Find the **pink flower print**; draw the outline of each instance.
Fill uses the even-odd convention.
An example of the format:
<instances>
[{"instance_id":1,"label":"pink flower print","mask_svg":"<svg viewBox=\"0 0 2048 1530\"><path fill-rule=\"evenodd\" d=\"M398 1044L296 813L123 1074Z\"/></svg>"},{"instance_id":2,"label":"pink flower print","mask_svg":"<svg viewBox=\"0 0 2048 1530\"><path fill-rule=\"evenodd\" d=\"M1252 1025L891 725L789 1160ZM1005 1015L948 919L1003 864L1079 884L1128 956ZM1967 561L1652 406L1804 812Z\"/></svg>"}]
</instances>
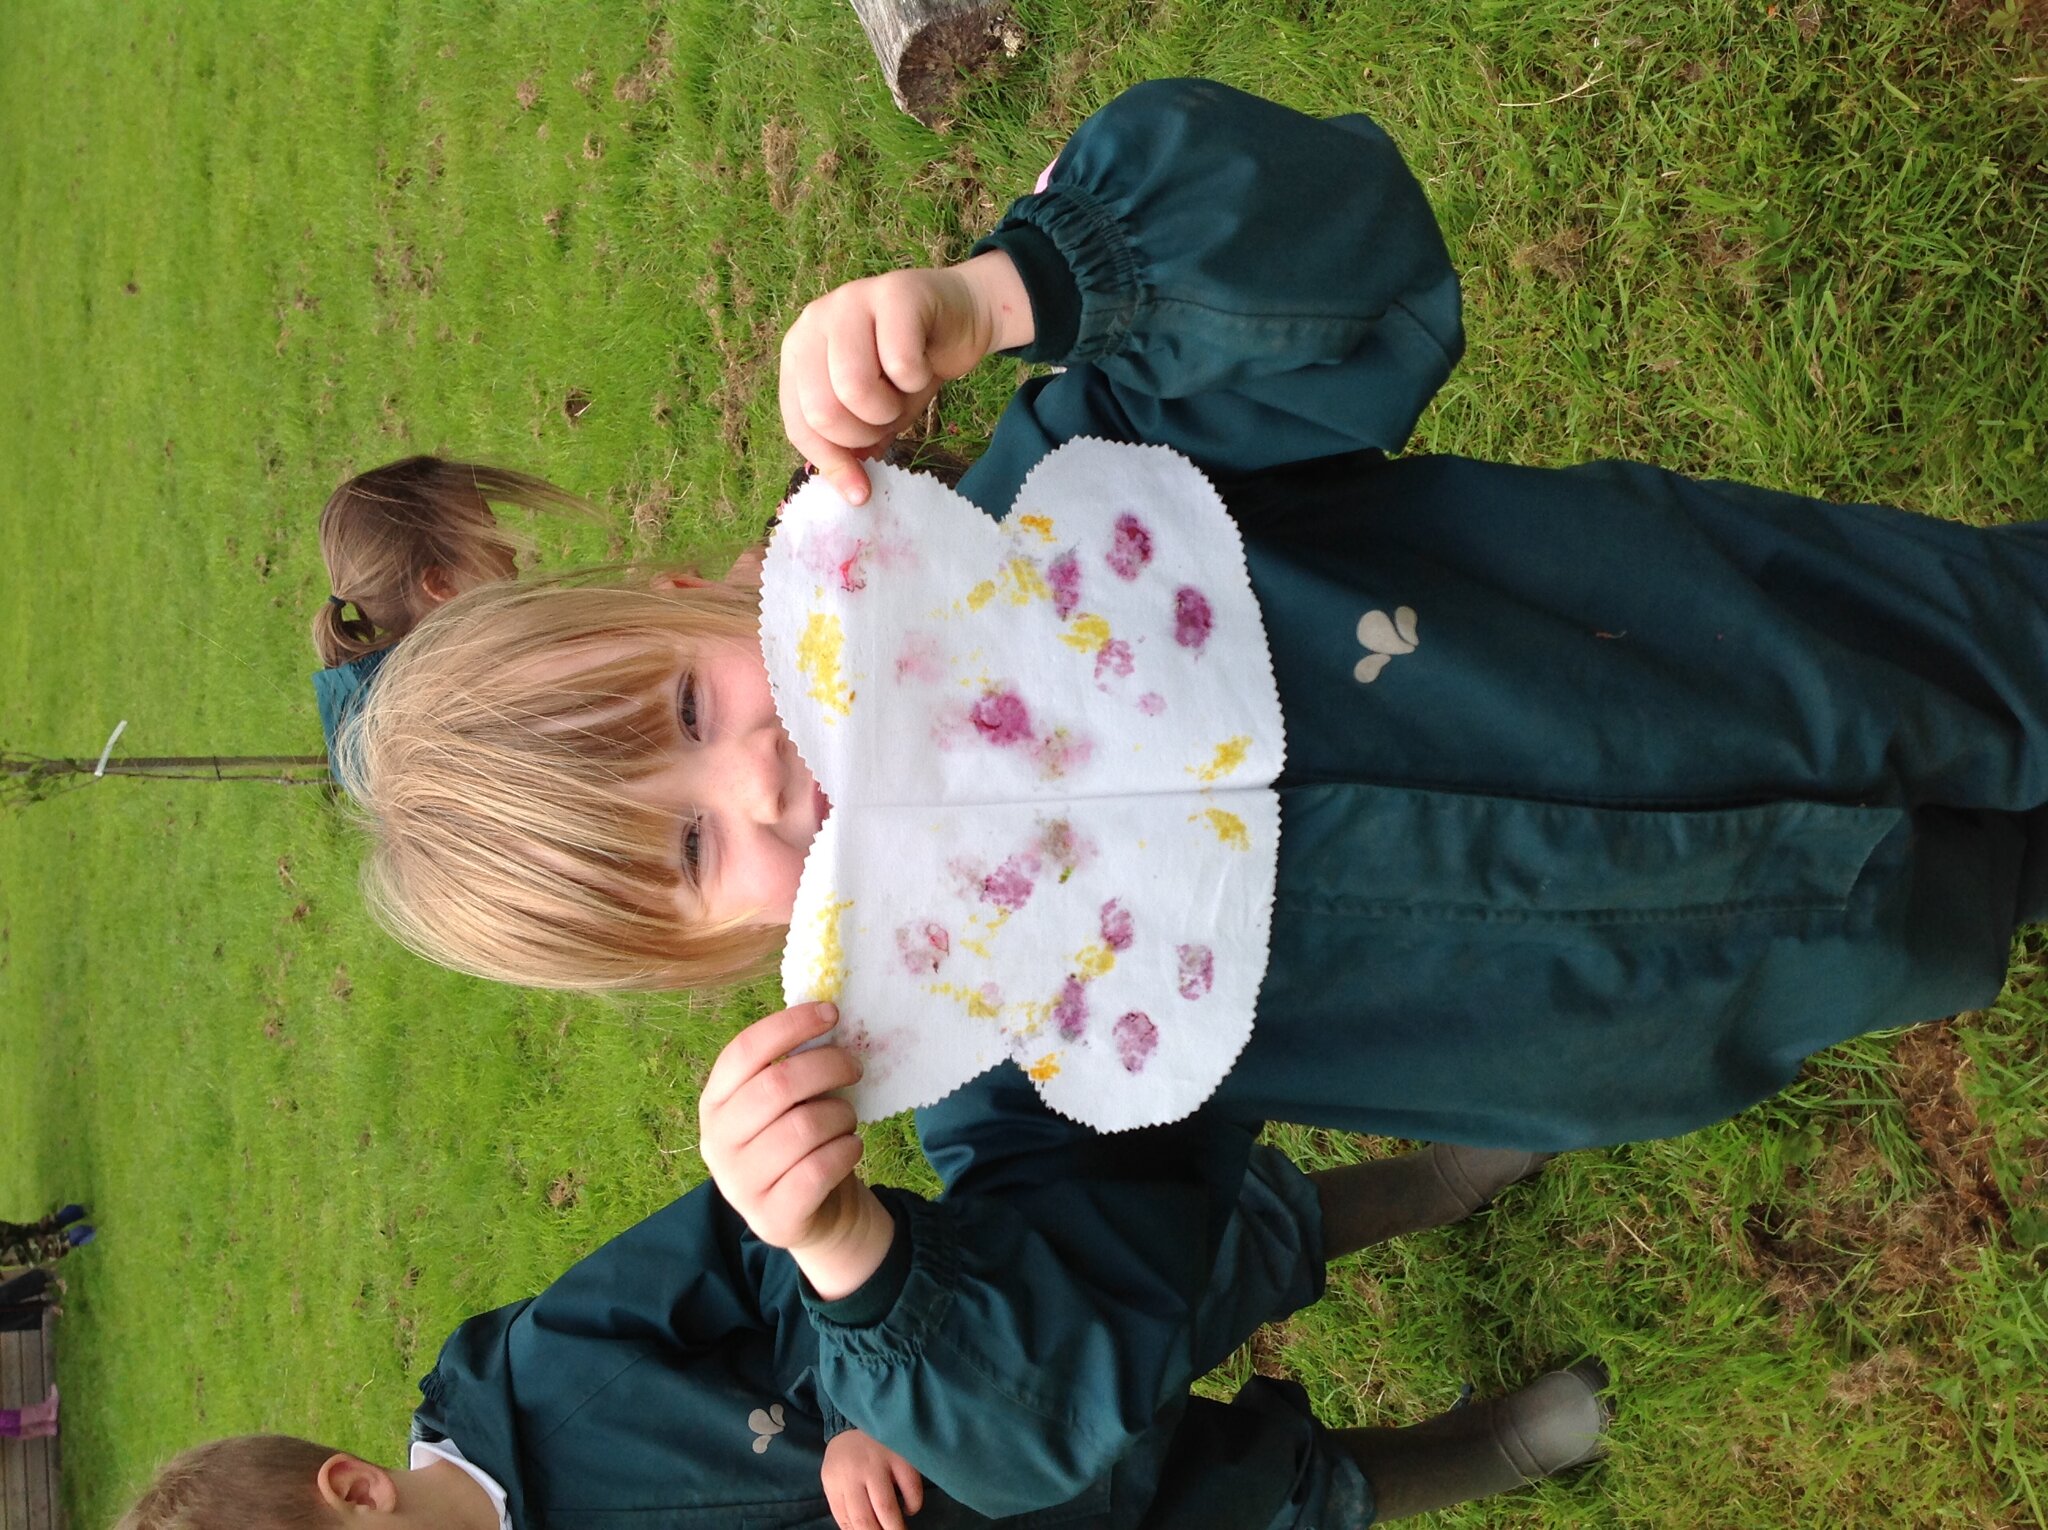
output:
<instances>
[{"instance_id":1,"label":"pink flower print","mask_svg":"<svg viewBox=\"0 0 2048 1530\"><path fill-rule=\"evenodd\" d=\"M1213 954L1209 946L1198 944L1183 944L1176 947L1178 962L1178 991L1185 1000L1197 1000L1213 988L1214 974Z\"/></svg>"},{"instance_id":2,"label":"pink flower print","mask_svg":"<svg viewBox=\"0 0 2048 1530\"><path fill-rule=\"evenodd\" d=\"M979 734L987 741L998 746L1011 746L1030 739L1032 735L1029 711L1022 699L1014 690L999 688L987 691L974 705L970 713L970 721Z\"/></svg>"},{"instance_id":3,"label":"pink flower print","mask_svg":"<svg viewBox=\"0 0 2048 1530\"><path fill-rule=\"evenodd\" d=\"M1079 607L1081 575L1078 559L1071 549L1056 557L1047 568L1045 577L1052 592L1055 612L1062 621L1068 618Z\"/></svg>"},{"instance_id":4,"label":"pink flower print","mask_svg":"<svg viewBox=\"0 0 2048 1530\"><path fill-rule=\"evenodd\" d=\"M1166 708L1165 698L1157 692L1147 692L1139 698L1137 705L1140 712L1147 716L1159 716Z\"/></svg>"},{"instance_id":5,"label":"pink flower print","mask_svg":"<svg viewBox=\"0 0 2048 1530\"><path fill-rule=\"evenodd\" d=\"M1131 913L1116 899L1110 899L1100 907L1099 926L1102 940L1112 951L1121 952L1130 948L1134 938L1134 923Z\"/></svg>"},{"instance_id":6,"label":"pink flower print","mask_svg":"<svg viewBox=\"0 0 2048 1530\"><path fill-rule=\"evenodd\" d=\"M938 638L930 632L913 631L906 634L895 663L895 674L899 683L910 682L933 684L944 678L944 659Z\"/></svg>"},{"instance_id":7,"label":"pink flower print","mask_svg":"<svg viewBox=\"0 0 2048 1530\"><path fill-rule=\"evenodd\" d=\"M1094 677L1098 686L1107 689L1104 685L1105 676L1126 677L1132 673L1134 666L1134 658L1129 644L1123 640L1111 638L1098 649L1094 667Z\"/></svg>"},{"instance_id":8,"label":"pink flower print","mask_svg":"<svg viewBox=\"0 0 2048 1530\"><path fill-rule=\"evenodd\" d=\"M895 933L899 954L906 971L913 976L931 975L939 971L950 951L950 934L943 926L935 922L914 922L898 927Z\"/></svg>"},{"instance_id":9,"label":"pink flower print","mask_svg":"<svg viewBox=\"0 0 2048 1530\"><path fill-rule=\"evenodd\" d=\"M818 578L835 583L846 593L855 593L865 588L864 554L868 545L866 539L855 537L837 526L821 529L806 539L801 554L801 563Z\"/></svg>"},{"instance_id":10,"label":"pink flower print","mask_svg":"<svg viewBox=\"0 0 2048 1530\"><path fill-rule=\"evenodd\" d=\"M947 871L952 881L952 890L958 897L978 897L987 874L980 861L972 857L960 856L947 861Z\"/></svg>"},{"instance_id":11,"label":"pink flower print","mask_svg":"<svg viewBox=\"0 0 2048 1530\"><path fill-rule=\"evenodd\" d=\"M1040 775L1043 779L1058 779L1086 764L1092 756L1093 740L1073 734L1067 728L1057 728L1038 744L1034 752Z\"/></svg>"},{"instance_id":12,"label":"pink flower print","mask_svg":"<svg viewBox=\"0 0 2048 1530\"><path fill-rule=\"evenodd\" d=\"M1133 515L1127 512L1118 516L1114 524L1110 546L1105 556L1106 562L1116 575L1126 581L1134 580L1152 558L1152 538L1148 528Z\"/></svg>"},{"instance_id":13,"label":"pink flower print","mask_svg":"<svg viewBox=\"0 0 2048 1530\"><path fill-rule=\"evenodd\" d=\"M1175 594L1175 640L1181 646L1200 651L1209 639L1214 625L1213 611L1207 598L1198 590L1190 586L1182 586Z\"/></svg>"},{"instance_id":14,"label":"pink flower print","mask_svg":"<svg viewBox=\"0 0 2048 1530\"><path fill-rule=\"evenodd\" d=\"M1034 891L1034 878L1040 866L1036 856L1025 854L1010 857L981 881L982 900L1004 910L1015 911L1024 907Z\"/></svg>"},{"instance_id":15,"label":"pink flower print","mask_svg":"<svg viewBox=\"0 0 2048 1530\"><path fill-rule=\"evenodd\" d=\"M1045 823L1038 842L1038 849L1059 871L1059 882L1064 883L1075 872L1094 858L1098 848L1093 841L1076 830L1069 819L1061 818Z\"/></svg>"},{"instance_id":16,"label":"pink flower print","mask_svg":"<svg viewBox=\"0 0 2048 1530\"><path fill-rule=\"evenodd\" d=\"M1068 1041L1078 1040L1085 1030L1088 1013L1085 984L1076 976L1070 974L1065 978L1061 991L1053 1003L1052 1015L1061 1037Z\"/></svg>"},{"instance_id":17,"label":"pink flower print","mask_svg":"<svg viewBox=\"0 0 2048 1530\"><path fill-rule=\"evenodd\" d=\"M1158 1038L1157 1028L1147 1015L1139 1011L1130 1011L1121 1016L1112 1027L1112 1036L1120 1061L1127 1072L1134 1074L1142 1071L1156 1050Z\"/></svg>"}]
</instances>

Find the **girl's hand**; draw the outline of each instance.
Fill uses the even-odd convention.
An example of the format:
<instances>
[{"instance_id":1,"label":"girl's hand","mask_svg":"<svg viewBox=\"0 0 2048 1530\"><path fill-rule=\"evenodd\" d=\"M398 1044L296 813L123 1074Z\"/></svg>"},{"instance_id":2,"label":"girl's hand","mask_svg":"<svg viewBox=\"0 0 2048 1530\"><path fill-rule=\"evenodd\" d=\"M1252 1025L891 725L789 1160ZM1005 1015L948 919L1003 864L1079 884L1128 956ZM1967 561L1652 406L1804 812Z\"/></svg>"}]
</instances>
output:
<instances>
[{"instance_id":1,"label":"girl's hand","mask_svg":"<svg viewBox=\"0 0 2048 1530\"><path fill-rule=\"evenodd\" d=\"M825 1046L791 1055L793 1049L826 1033L838 1019L831 1004L800 1004L766 1017L741 1031L721 1052L700 1095L700 1150L713 1179L726 1199L762 1241L788 1250L820 1296L831 1301L857 1290L880 1266L894 1241L895 1224L883 1204L852 1175L863 1150L853 1107L830 1093L858 1080L860 1065L844 1048Z\"/></svg>"},{"instance_id":2,"label":"girl's hand","mask_svg":"<svg viewBox=\"0 0 2048 1530\"><path fill-rule=\"evenodd\" d=\"M893 272L848 283L808 305L783 338L779 386L784 425L791 442L851 504L865 502L868 484L860 459L875 454L920 415L943 383L965 374L990 352L1028 344L1034 334L1028 298L1012 261L1002 252L990 252L953 267Z\"/></svg>"},{"instance_id":3,"label":"girl's hand","mask_svg":"<svg viewBox=\"0 0 2048 1530\"><path fill-rule=\"evenodd\" d=\"M907 1460L858 1430L846 1430L827 1443L821 1468L821 1484L839 1530L905 1530L905 1516L918 1514L923 1502L922 1476Z\"/></svg>"}]
</instances>

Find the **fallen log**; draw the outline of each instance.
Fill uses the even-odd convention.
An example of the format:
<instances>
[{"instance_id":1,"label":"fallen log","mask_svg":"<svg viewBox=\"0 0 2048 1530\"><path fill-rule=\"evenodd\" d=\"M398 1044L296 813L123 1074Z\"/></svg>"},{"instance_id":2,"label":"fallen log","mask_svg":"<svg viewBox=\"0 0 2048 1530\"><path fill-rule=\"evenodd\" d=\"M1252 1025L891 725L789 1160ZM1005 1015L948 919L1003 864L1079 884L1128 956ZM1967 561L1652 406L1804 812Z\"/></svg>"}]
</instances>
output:
<instances>
[{"instance_id":1,"label":"fallen log","mask_svg":"<svg viewBox=\"0 0 2048 1530\"><path fill-rule=\"evenodd\" d=\"M852 5L868 37L897 105L930 127L940 119L962 80L995 62L1016 55L1025 37L1000 0L852 0Z\"/></svg>"}]
</instances>

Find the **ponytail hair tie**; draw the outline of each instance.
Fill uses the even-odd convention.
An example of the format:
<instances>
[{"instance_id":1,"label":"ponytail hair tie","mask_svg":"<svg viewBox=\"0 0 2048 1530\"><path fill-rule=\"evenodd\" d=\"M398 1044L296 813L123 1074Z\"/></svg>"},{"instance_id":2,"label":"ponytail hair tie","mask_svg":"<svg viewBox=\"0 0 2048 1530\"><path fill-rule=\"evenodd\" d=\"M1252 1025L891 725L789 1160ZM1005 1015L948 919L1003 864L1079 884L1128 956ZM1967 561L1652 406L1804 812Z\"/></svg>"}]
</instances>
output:
<instances>
[{"instance_id":1,"label":"ponytail hair tie","mask_svg":"<svg viewBox=\"0 0 2048 1530\"><path fill-rule=\"evenodd\" d=\"M328 603L338 609L344 608L350 603L345 597L331 593L328 598Z\"/></svg>"}]
</instances>

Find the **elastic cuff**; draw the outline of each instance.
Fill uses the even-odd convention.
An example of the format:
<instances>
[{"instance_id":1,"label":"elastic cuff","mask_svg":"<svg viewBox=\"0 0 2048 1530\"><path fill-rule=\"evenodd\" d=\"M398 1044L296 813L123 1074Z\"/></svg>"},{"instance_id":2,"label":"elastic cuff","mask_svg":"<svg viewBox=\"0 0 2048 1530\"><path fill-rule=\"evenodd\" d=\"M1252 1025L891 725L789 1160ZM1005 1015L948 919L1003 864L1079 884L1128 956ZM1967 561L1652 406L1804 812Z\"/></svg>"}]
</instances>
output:
<instances>
[{"instance_id":1,"label":"elastic cuff","mask_svg":"<svg viewBox=\"0 0 2048 1530\"><path fill-rule=\"evenodd\" d=\"M1031 297L1036 331L1033 344L1012 353L1026 360L1055 363L1090 362L1113 354L1123 343L1137 315L1141 299L1140 256L1111 207L1077 184L1060 180L1042 194L1019 199L998 228L975 249L1001 248L1012 257Z\"/></svg>"},{"instance_id":2,"label":"elastic cuff","mask_svg":"<svg viewBox=\"0 0 2048 1530\"><path fill-rule=\"evenodd\" d=\"M883 1262L864 1284L844 1297L829 1302L818 1298L806 1279L803 1283L803 1300L812 1313L845 1328L870 1328L887 1316L896 1305L911 1270L913 1259L913 1236L908 1212L894 1197L883 1193L880 1197L894 1224L894 1236Z\"/></svg>"},{"instance_id":3,"label":"elastic cuff","mask_svg":"<svg viewBox=\"0 0 2048 1530\"><path fill-rule=\"evenodd\" d=\"M1035 336L1030 344L998 353L1027 361L1058 363L1068 356L1079 330L1082 298L1072 270L1050 238L1036 227L1020 223L1002 227L973 246L973 255L996 249L1009 256L1023 281L1031 307Z\"/></svg>"},{"instance_id":4,"label":"elastic cuff","mask_svg":"<svg viewBox=\"0 0 2048 1530\"><path fill-rule=\"evenodd\" d=\"M899 1188L873 1187L898 1223L899 1234L888 1262L861 1290L839 1303L824 1303L806 1291L807 1309L820 1338L846 1362L856 1364L893 1364L907 1355L917 1355L949 1309L958 1289L960 1256L951 1219L942 1208Z\"/></svg>"}]
</instances>

